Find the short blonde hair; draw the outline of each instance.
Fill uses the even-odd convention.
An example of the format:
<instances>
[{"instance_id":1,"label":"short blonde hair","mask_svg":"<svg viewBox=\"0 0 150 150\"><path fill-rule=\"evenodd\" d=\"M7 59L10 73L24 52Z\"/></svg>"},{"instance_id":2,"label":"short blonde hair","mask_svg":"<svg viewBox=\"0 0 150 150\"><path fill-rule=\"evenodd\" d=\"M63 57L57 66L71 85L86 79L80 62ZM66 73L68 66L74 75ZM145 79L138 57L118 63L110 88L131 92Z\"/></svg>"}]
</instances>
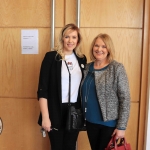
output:
<instances>
[{"instance_id":1,"label":"short blonde hair","mask_svg":"<svg viewBox=\"0 0 150 150\"><path fill-rule=\"evenodd\" d=\"M65 36L66 32L70 30L71 31L77 31L78 36L78 40L76 48L74 50L77 56L81 57L85 57L84 56L81 51L80 48L81 43L82 39L79 28L74 24L70 23L72 24L68 24L62 28L61 33L60 31L58 46L57 44L56 48L53 49L56 50L58 54L59 54L63 57L61 58L64 59L64 55L65 56L63 52L63 37Z\"/></svg>"},{"instance_id":2,"label":"short blonde hair","mask_svg":"<svg viewBox=\"0 0 150 150\"><path fill-rule=\"evenodd\" d=\"M90 51L90 58L92 62L93 60L94 62L95 58L93 54L93 48L95 43L98 38L102 39L102 40L105 44L108 51L108 55L107 58L110 63L113 59L114 60L115 51L113 43L111 37L107 34L106 34L101 33L97 35L93 40L91 44Z\"/></svg>"}]
</instances>

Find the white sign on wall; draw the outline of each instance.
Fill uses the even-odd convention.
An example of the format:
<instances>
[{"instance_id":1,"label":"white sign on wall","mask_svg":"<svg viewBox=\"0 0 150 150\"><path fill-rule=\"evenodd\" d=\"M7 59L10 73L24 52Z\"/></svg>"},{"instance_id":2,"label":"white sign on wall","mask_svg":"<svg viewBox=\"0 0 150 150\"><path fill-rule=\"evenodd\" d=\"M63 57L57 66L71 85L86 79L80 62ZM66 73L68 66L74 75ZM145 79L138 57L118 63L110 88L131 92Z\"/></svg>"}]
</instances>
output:
<instances>
[{"instance_id":1,"label":"white sign on wall","mask_svg":"<svg viewBox=\"0 0 150 150\"><path fill-rule=\"evenodd\" d=\"M24 54L38 54L38 30L36 29L32 29L34 30L28 29L30 30L21 30L21 53Z\"/></svg>"}]
</instances>

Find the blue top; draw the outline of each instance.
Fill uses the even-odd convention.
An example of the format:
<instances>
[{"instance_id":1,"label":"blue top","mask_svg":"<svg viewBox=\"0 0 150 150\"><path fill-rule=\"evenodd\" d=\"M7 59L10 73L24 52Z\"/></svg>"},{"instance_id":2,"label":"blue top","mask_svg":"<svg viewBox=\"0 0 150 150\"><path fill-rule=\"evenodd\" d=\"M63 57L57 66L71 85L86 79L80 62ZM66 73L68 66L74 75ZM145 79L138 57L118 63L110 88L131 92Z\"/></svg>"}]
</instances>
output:
<instances>
[{"instance_id":1,"label":"blue top","mask_svg":"<svg viewBox=\"0 0 150 150\"><path fill-rule=\"evenodd\" d=\"M86 78L82 86L82 90L81 88L82 94L82 98L83 110L87 110L85 112L85 116L86 120L92 123L99 124L111 127L116 127L117 120L113 120L105 122L104 123L102 115L98 100L96 90L95 84L94 73L96 71L104 71L108 66L105 67L101 69L94 69L94 63L92 63L89 68L89 70Z\"/></svg>"}]
</instances>

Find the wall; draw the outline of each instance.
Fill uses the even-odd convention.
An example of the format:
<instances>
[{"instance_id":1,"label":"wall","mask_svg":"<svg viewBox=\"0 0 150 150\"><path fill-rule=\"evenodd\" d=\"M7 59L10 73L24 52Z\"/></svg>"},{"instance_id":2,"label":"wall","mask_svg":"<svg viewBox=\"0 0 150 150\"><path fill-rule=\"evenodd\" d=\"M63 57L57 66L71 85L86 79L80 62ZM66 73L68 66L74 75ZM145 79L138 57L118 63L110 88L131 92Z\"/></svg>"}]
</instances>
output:
<instances>
[{"instance_id":1,"label":"wall","mask_svg":"<svg viewBox=\"0 0 150 150\"><path fill-rule=\"evenodd\" d=\"M39 105L36 96L39 72L41 62L46 52L50 50L50 17L51 13L50 9L51 5L50 0L10 0L4 1L0 0L1 3L0 8L0 83L0 117L2 118L4 126L3 132L0 136L0 148L3 150L7 149L18 150L38 150L36 149L44 150L50 148L48 138L42 138L40 131L40 127L37 125L37 121L39 113ZM145 117L146 93L146 84L148 60L148 49L143 48L144 42L143 42L145 31L144 21L145 9L145 0L128 0L124 1L108 0L81 0L81 22L80 27L83 38L82 48L89 61L88 50L93 38L100 33L107 33L112 37L116 51L116 59L124 64L129 78L131 94L131 112L127 130L126 133L127 140L131 142L132 149L137 150L143 150ZM56 0L55 33L55 42L56 44L59 31L64 25L71 22L76 23L76 0ZM38 29L39 33L39 54L35 55L21 55L21 29ZM88 150L90 149L87 137L86 132L81 132L78 141L78 150Z\"/></svg>"},{"instance_id":2,"label":"wall","mask_svg":"<svg viewBox=\"0 0 150 150\"><path fill-rule=\"evenodd\" d=\"M150 144L150 59L147 60L149 61L148 65L149 63L147 80L148 81L147 84L147 96L146 94L147 98L146 105L146 110L145 125L145 135L144 140L145 138L144 142L145 140L144 145L144 150L149 150ZM144 36L145 34L144 39L143 49L148 49L148 56L150 56L150 38L149 33L150 35L150 8L149 10L150 6L150 1L146 0L145 3L145 17L144 21L145 19L144 23L145 22L144 26L146 30L144 30L144 33L145 31Z\"/></svg>"}]
</instances>

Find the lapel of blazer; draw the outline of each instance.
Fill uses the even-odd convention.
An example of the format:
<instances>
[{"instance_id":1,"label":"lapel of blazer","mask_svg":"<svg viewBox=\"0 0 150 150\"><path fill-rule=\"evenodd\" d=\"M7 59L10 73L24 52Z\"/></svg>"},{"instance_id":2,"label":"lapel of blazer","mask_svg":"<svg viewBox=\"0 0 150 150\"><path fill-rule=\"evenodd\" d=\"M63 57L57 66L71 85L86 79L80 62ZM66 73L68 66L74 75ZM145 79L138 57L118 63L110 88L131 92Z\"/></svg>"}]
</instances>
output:
<instances>
[{"instance_id":1,"label":"lapel of blazer","mask_svg":"<svg viewBox=\"0 0 150 150\"><path fill-rule=\"evenodd\" d=\"M83 62L83 59L79 58L76 54L75 51L73 51L78 61L78 63L82 73L82 79L83 77L83 72L85 65Z\"/></svg>"},{"instance_id":2,"label":"lapel of blazer","mask_svg":"<svg viewBox=\"0 0 150 150\"><path fill-rule=\"evenodd\" d=\"M56 57L56 66L57 72L56 77L57 75L57 81L53 81L58 83L58 88L57 86L58 90L58 93L60 104L62 103L62 99L61 88L61 70L62 62L61 57L62 56L58 55Z\"/></svg>"}]
</instances>

